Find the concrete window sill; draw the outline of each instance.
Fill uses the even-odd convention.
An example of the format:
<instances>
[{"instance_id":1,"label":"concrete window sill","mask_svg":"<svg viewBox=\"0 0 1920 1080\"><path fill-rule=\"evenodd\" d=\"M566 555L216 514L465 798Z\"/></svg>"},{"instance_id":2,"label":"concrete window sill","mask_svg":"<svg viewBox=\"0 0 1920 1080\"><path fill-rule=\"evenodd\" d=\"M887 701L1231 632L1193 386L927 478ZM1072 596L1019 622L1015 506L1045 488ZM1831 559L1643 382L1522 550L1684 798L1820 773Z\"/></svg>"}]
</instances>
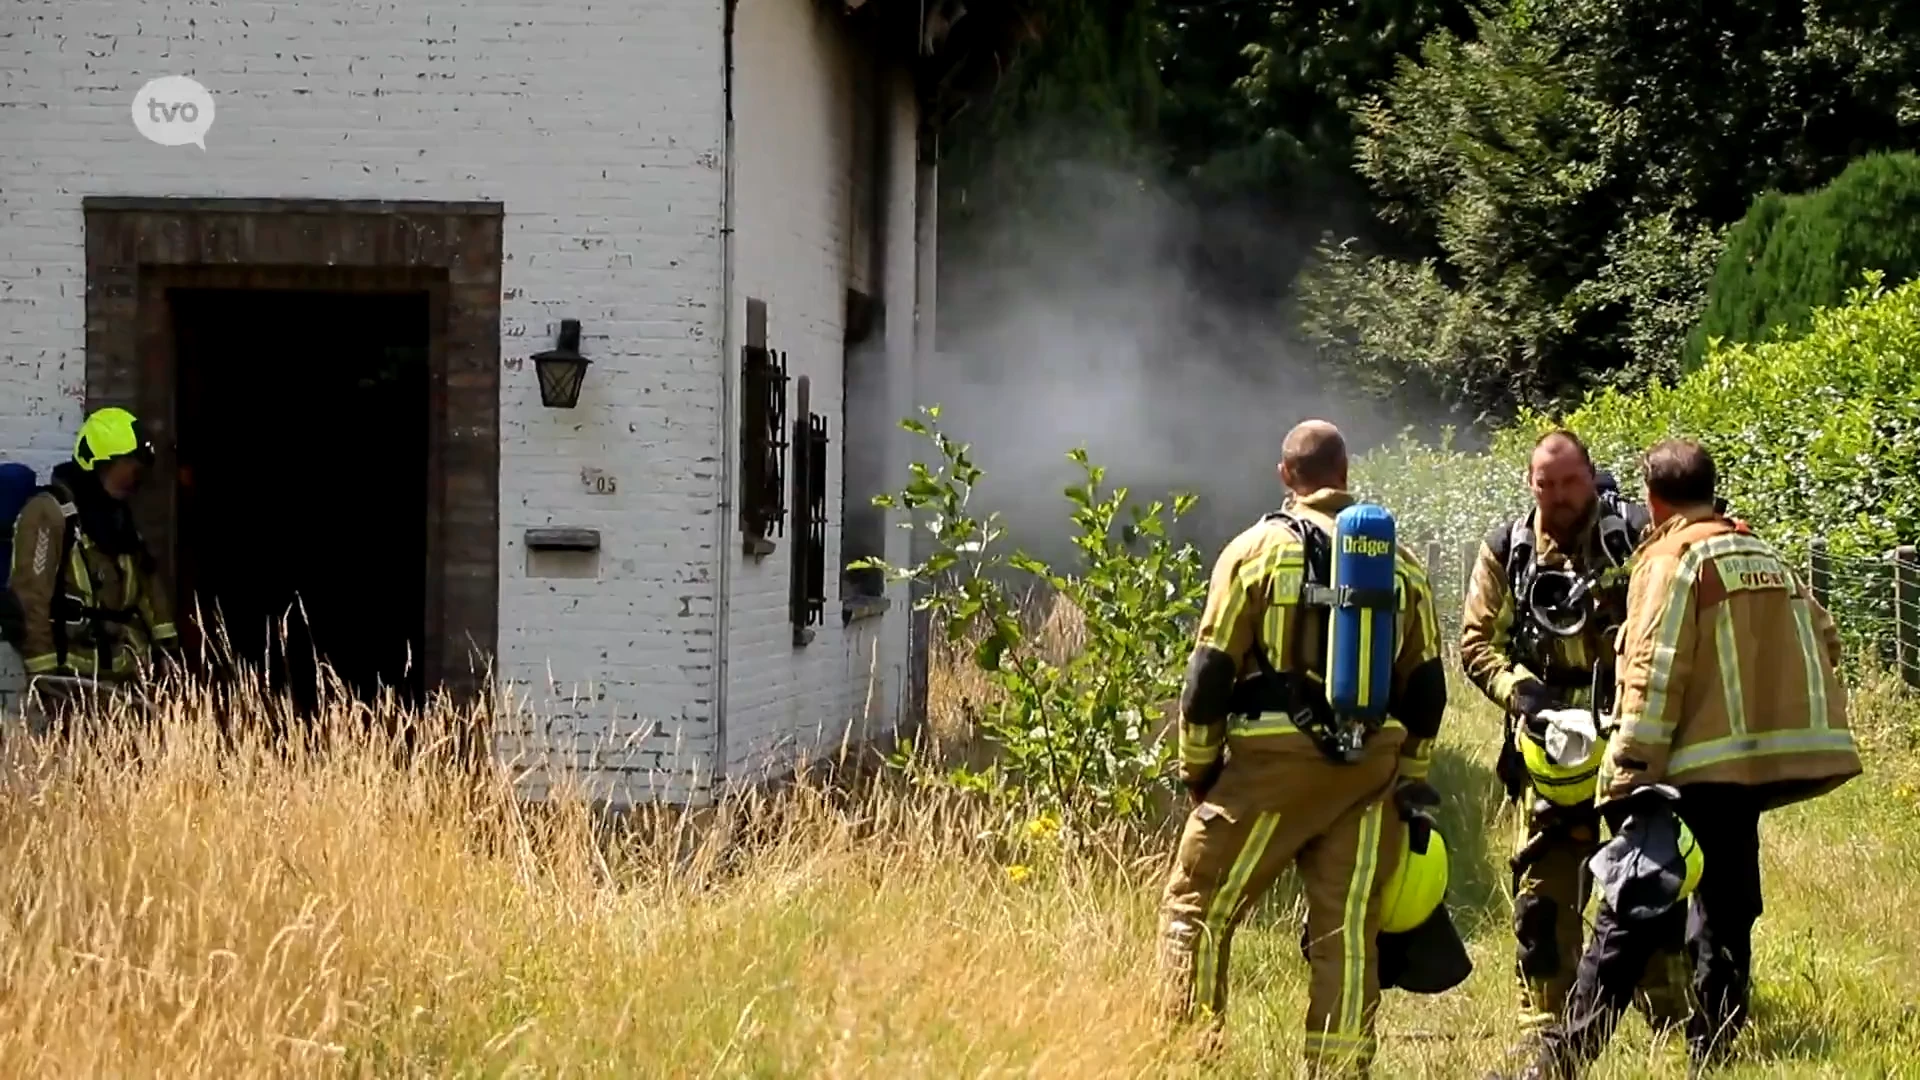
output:
<instances>
[{"instance_id":1,"label":"concrete window sill","mask_svg":"<svg viewBox=\"0 0 1920 1080\"><path fill-rule=\"evenodd\" d=\"M855 622L880 617L890 609L892 600L883 596L862 596L849 597L843 601L843 625L849 625Z\"/></svg>"}]
</instances>

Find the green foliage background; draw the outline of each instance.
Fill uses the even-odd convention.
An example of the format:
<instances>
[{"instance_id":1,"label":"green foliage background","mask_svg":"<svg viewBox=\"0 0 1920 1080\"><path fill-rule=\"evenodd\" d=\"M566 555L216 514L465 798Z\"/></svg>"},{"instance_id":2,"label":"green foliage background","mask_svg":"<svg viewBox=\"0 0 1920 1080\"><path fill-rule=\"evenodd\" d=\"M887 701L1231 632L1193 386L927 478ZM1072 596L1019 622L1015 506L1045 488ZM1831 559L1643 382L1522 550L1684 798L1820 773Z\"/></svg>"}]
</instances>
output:
<instances>
[{"instance_id":1,"label":"green foliage background","mask_svg":"<svg viewBox=\"0 0 1920 1080\"><path fill-rule=\"evenodd\" d=\"M1758 342L1775 333L1797 335L1810 325L1812 308L1841 303L1866 270L1882 271L1886 285L1902 284L1920 274L1920 156L1905 152L1869 155L1854 162L1829 185L1803 195L1764 194L1731 233L1710 286L1704 314L1689 338L1683 366L1697 368L1711 336L1739 342Z\"/></svg>"},{"instance_id":2,"label":"green foliage background","mask_svg":"<svg viewBox=\"0 0 1920 1080\"><path fill-rule=\"evenodd\" d=\"M1904 281L1909 198L1903 158L1871 158L1831 192L1809 196L1868 154L1920 150L1920 7L1847 0L1370 0L1366 3L1138 0L1103 7L1080 0L1032 0L1043 37L1011 64L995 91L943 134L943 263L1019 258L1023 217L1093 220L1141 185L1162 185L1196 207L1256 208L1195 231L1192 258L1215 275L1204 287L1285 313L1297 342L1316 350L1330 376L1387 402L1432 401L1487 431L1530 409L1565 408L1600 386L1636 389L1670 382L1702 358L1706 332L1754 342L1770 324L1802 329L1811 305L1836 302L1870 264ZM1763 253L1757 296L1742 300L1732 267ZM1717 266L1719 298L1705 331L1700 326Z\"/></svg>"},{"instance_id":3,"label":"green foliage background","mask_svg":"<svg viewBox=\"0 0 1920 1080\"><path fill-rule=\"evenodd\" d=\"M1355 488L1395 510L1405 536L1442 541L1448 556L1525 506L1524 464L1535 436L1552 426L1567 426L1587 441L1599 466L1612 469L1627 494L1637 491L1637 455L1659 439L1680 436L1698 438L1714 457L1731 510L1805 567L1815 538L1823 538L1834 562L1834 609L1854 639L1887 635L1893 614L1892 567L1883 557L1896 546L1920 538L1920 300L1920 280L1893 288L1858 286L1843 305L1811 311L1807 332L1790 340L1719 345L1710 350L1701 367L1674 383L1632 391L1608 386L1563 413L1529 409L1496 435L1489 452L1469 455L1407 439L1399 446L1380 448L1357 462Z\"/></svg>"}]
</instances>

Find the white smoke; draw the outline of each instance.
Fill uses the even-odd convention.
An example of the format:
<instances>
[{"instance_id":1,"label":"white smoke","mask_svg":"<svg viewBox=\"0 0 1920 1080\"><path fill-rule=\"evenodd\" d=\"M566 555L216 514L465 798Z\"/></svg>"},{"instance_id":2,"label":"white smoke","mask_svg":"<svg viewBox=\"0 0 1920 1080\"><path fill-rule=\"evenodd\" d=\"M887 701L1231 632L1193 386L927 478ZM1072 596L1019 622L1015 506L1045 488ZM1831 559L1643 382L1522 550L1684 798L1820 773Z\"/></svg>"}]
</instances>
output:
<instances>
[{"instance_id":1,"label":"white smoke","mask_svg":"<svg viewBox=\"0 0 1920 1080\"><path fill-rule=\"evenodd\" d=\"M1111 172L1077 166L1061 172L1062 182L1022 206L997 207L987 242L956 253L944 243L939 312L940 364L918 378L921 403L939 403L947 432L970 443L984 472L979 499L1008 519L1015 543L1052 554L1061 551L1070 527L1063 489L1078 473L1064 454L1078 444L1108 470L1106 485L1125 484L1143 501L1180 488L1201 498L1188 530L1210 557L1226 538L1283 499L1276 468L1285 431L1301 419L1320 415L1341 426L1355 452L1392 436L1394 425L1377 406L1342 399L1334 381L1284 340L1284 313L1275 304L1249 305L1220 298L1187 269L1181 255L1202 219L1165 190ZM1233 243L1258 247L1261 237L1241 235ZM1060 191L1085 193L1087 198L1059 200Z\"/></svg>"}]
</instances>

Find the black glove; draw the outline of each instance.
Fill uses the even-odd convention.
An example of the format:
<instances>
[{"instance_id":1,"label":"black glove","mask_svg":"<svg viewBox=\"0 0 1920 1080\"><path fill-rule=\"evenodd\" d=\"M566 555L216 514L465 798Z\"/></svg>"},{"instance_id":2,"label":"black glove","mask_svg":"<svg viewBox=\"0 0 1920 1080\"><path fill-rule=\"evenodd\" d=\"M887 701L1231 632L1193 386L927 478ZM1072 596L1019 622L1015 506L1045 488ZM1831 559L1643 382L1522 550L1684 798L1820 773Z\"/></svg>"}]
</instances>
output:
<instances>
[{"instance_id":1,"label":"black glove","mask_svg":"<svg viewBox=\"0 0 1920 1080\"><path fill-rule=\"evenodd\" d=\"M1551 692L1538 680L1528 677L1516 684L1512 692L1513 707L1520 715L1529 719L1536 717L1539 713L1559 707L1559 703Z\"/></svg>"},{"instance_id":2,"label":"black glove","mask_svg":"<svg viewBox=\"0 0 1920 1080\"><path fill-rule=\"evenodd\" d=\"M1218 779L1224 763L1217 760L1197 777L1184 782L1191 805L1197 807L1202 803Z\"/></svg>"},{"instance_id":3,"label":"black glove","mask_svg":"<svg viewBox=\"0 0 1920 1080\"><path fill-rule=\"evenodd\" d=\"M1431 818L1437 811L1442 801L1440 793L1426 779L1403 779L1396 786L1393 793L1394 803L1402 818L1409 819L1422 816Z\"/></svg>"}]
</instances>

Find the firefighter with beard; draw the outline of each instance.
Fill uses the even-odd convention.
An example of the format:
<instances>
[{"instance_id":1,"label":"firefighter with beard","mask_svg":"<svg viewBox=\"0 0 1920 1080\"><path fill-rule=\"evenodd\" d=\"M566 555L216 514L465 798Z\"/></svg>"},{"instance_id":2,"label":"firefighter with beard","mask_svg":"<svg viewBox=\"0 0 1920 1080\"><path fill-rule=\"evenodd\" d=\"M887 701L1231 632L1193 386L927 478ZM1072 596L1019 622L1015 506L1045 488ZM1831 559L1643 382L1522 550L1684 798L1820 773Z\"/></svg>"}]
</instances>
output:
<instances>
[{"instance_id":1,"label":"firefighter with beard","mask_svg":"<svg viewBox=\"0 0 1920 1080\"><path fill-rule=\"evenodd\" d=\"M1527 472L1535 508L1494 528L1480 544L1465 603L1460 641L1461 663L1470 681L1506 713L1505 735L1497 771L1510 800L1526 799L1524 837L1511 861L1517 977L1521 985L1523 1028L1538 1029L1559 1017L1576 978L1589 882L1580 871L1600 842L1594 788L1603 742L1581 761L1555 762L1549 754L1540 714L1565 707L1605 712L1614 680L1613 633L1624 618L1628 564L1650 522L1646 508L1621 500L1611 483L1604 490L1584 443L1570 431L1556 430L1541 437L1533 448ZM1648 963L1638 1003L1652 1025L1669 1026L1684 1022L1689 1011L1684 943L1677 938Z\"/></svg>"},{"instance_id":2,"label":"firefighter with beard","mask_svg":"<svg viewBox=\"0 0 1920 1080\"><path fill-rule=\"evenodd\" d=\"M1693 440L1675 439L1652 446L1641 461L1646 496L1654 521L1632 571L1628 617L1621 633L1617 721L1603 750L1597 803L1614 835L1593 867L1602 901L1562 1020L1522 1040L1523 1080L1573 1080L1605 1050L1649 954L1676 934L1686 934L1696 959L1694 988L1699 1007L1686 1028L1691 1077L1723 1065L1749 1017L1753 926L1763 911L1759 822L1770 811L1827 795L1864 772L1861 756L1849 724L1847 690L1839 674L1842 641L1828 612L1780 553L1715 504L1716 469L1710 455ZM1890 908L1904 898L1883 896Z\"/></svg>"},{"instance_id":3,"label":"firefighter with beard","mask_svg":"<svg viewBox=\"0 0 1920 1080\"><path fill-rule=\"evenodd\" d=\"M1307 421L1287 435L1279 473L1293 498L1231 541L1216 563L1179 706L1180 775L1193 801L1163 894L1160 955L1176 1020L1202 1016L1217 1025L1225 1008L1231 940L1236 928L1287 866L1299 867L1307 900L1310 977L1304 1050L1314 1075L1365 1075L1375 1054L1374 1016L1380 995L1377 937L1382 925L1383 895L1400 861L1406 819L1430 812L1441 800L1426 780L1431 749L1444 713L1446 689L1434 603L1424 568L1401 544L1390 556L1394 588L1348 597L1332 587L1327 568L1336 515L1358 502L1347 490L1348 456L1342 435L1324 421ZM1384 716L1368 723L1334 714L1322 675L1330 603L1395 608L1391 674Z\"/></svg>"}]
</instances>

